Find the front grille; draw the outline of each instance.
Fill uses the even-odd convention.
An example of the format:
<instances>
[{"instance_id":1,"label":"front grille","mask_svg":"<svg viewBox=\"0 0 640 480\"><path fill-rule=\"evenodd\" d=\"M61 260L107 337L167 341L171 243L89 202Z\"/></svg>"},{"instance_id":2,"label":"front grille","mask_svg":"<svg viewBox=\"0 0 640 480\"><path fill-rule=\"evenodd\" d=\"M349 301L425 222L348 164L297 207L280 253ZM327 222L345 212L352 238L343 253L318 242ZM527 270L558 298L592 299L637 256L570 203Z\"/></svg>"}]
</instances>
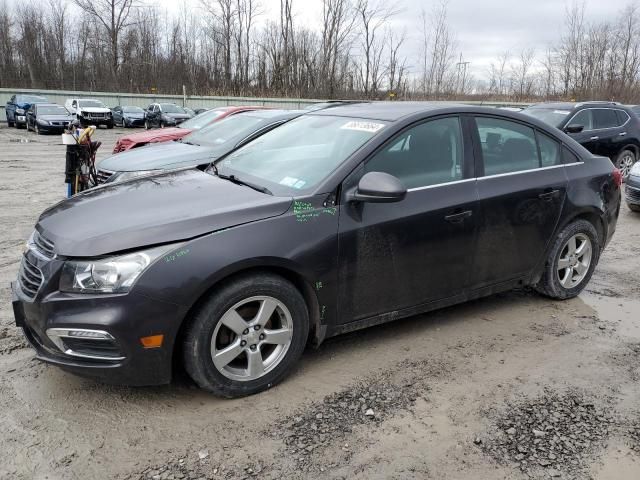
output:
<instances>
[{"instance_id":1,"label":"front grille","mask_svg":"<svg viewBox=\"0 0 640 480\"><path fill-rule=\"evenodd\" d=\"M637 189L632 187L626 186L625 192L626 194L626 198L631 201L636 203L640 203L640 189Z\"/></svg>"},{"instance_id":2,"label":"front grille","mask_svg":"<svg viewBox=\"0 0 640 480\"><path fill-rule=\"evenodd\" d=\"M40 270L28 260L26 256L23 256L18 279L23 293L30 299L34 299L43 283L43 276Z\"/></svg>"},{"instance_id":3,"label":"front grille","mask_svg":"<svg viewBox=\"0 0 640 480\"><path fill-rule=\"evenodd\" d=\"M52 121L50 122L51 126L58 126L65 127L69 125L69 122L67 121Z\"/></svg>"},{"instance_id":4,"label":"front grille","mask_svg":"<svg viewBox=\"0 0 640 480\"><path fill-rule=\"evenodd\" d=\"M104 170L98 170L97 173L97 177L98 185L105 183L113 174L115 172Z\"/></svg>"},{"instance_id":5,"label":"front grille","mask_svg":"<svg viewBox=\"0 0 640 480\"><path fill-rule=\"evenodd\" d=\"M34 246L36 250L44 256L50 259L55 257L54 244L43 236L36 230L33 235L32 241Z\"/></svg>"},{"instance_id":6,"label":"front grille","mask_svg":"<svg viewBox=\"0 0 640 480\"><path fill-rule=\"evenodd\" d=\"M86 118L91 119L102 119L106 118L106 114L104 113L87 113L86 116Z\"/></svg>"}]
</instances>

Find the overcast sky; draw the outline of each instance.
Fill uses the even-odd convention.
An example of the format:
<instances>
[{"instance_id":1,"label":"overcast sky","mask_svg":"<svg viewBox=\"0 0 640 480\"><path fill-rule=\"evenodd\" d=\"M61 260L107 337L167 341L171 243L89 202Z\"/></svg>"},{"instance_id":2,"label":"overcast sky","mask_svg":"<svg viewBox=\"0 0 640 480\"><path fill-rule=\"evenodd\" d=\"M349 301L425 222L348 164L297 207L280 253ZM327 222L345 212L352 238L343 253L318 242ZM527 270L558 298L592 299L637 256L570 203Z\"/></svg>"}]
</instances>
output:
<instances>
[{"instance_id":1,"label":"overcast sky","mask_svg":"<svg viewBox=\"0 0 640 480\"><path fill-rule=\"evenodd\" d=\"M533 47L541 57L548 47L561 37L566 6L575 0L448 0L449 24L458 38L458 50L470 64L471 73L477 78L486 77L489 65L500 53L509 50L514 56L525 48ZM408 58L412 72L416 74L420 70L419 61L421 37L420 28L420 9L430 12L441 0L369 0L373 3L380 1L399 10L393 22L394 28L406 30L405 54ZM586 20L613 20L631 0L586 0ZM322 0L293 0L295 18L295 24L320 27ZM155 4L170 12L178 12L183 5L191 9L200 9L200 0L141 0L148 4ZM271 18L276 19L279 15L280 0L259 0L263 13L261 21ZM20 0L8 0L15 5Z\"/></svg>"},{"instance_id":2,"label":"overcast sky","mask_svg":"<svg viewBox=\"0 0 640 480\"><path fill-rule=\"evenodd\" d=\"M485 77L488 67L498 54L507 50L515 55L525 48L534 48L541 56L547 47L558 40L562 32L565 10L572 0L448 0L449 22L457 36L459 48L465 60L471 61L470 68L475 77ZM420 12L423 8L429 13L441 0L381 0L386 4L390 4L401 10L392 23L400 30L405 27L407 36L405 52L414 73L419 70L420 34ZM599 20L614 19L631 0L586 0L586 20ZM320 25L322 0L293 0L294 11L298 25ZM270 17L274 19L279 15L279 0L259 0L264 12L263 19ZM155 0L168 10L178 10L180 0ZM200 0L182 0L193 8L197 8Z\"/></svg>"}]
</instances>

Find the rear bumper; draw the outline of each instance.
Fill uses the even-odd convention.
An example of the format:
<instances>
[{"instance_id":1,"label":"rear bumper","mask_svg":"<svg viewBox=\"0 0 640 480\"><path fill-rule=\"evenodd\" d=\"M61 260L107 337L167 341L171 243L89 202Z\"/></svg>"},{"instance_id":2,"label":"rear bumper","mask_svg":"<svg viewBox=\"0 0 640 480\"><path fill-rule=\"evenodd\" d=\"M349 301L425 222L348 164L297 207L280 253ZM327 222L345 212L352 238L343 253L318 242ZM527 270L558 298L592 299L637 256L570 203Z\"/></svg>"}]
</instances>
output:
<instances>
[{"instance_id":1,"label":"rear bumper","mask_svg":"<svg viewBox=\"0 0 640 480\"><path fill-rule=\"evenodd\" d=\"M180 322L186 313L184 307L149 299L136 294L92 296L62 294L58 292L49 295L40 301L29 302L20 289L20 284L16 282L11 285L14 314L17 326L21 327L27 340L36 352L36 359L58 366L71 373L108 383L137 386L167 384L171 379L173 346ZM86 329L107 332L112 336L119 353L116 359L104 359L82 358L66 354L46 335L49 328ZM164 333L164 342L160 348L145 349L140 342L141 337Z\"/></svg>"}]
</instances>

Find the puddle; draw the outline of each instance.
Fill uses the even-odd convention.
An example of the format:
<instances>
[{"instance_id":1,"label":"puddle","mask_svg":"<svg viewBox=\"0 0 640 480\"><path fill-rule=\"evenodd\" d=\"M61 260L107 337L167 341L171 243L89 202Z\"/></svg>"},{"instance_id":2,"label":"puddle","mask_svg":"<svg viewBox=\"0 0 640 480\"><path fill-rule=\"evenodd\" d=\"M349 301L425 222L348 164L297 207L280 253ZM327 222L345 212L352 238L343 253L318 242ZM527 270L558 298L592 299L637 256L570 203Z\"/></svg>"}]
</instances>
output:
<instances>
[{"instance_id":1,"label":"puddle","mask_svg":"<svg viewBox=\"0 0 640 480\"><path fill-rule=\"evenodd\" d=\"M613 328L617 334L637 340L640 340L640 317L637 312L640 312L640 300L632 300L628 298L604 296L588 292L584 292L579 296L583 301L597 312L599 319L608 329Z\"/></svg>"},{"instance_id":2,"label":"puddle","mask_svg":"<svg viewBox=\"0 0 640 480\"><path fill-rule=\"evenodd\" d=\"M10 144L11 143L38 143L38 141L36 140L25 138L13 138L9 139Z\"/></svg>"}]
</instances>

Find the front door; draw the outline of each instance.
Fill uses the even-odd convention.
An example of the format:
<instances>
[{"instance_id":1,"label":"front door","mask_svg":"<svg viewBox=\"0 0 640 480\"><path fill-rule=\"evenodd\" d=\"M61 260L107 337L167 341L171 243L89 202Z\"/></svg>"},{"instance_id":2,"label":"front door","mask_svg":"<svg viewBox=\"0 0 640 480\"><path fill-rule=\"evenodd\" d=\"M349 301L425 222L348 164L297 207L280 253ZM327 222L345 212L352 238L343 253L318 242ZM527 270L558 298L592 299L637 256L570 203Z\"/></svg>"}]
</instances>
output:
<instances>
[{"instance_id":1,"label":"front door","mask_svg":"<svg viewBox=\"0 0 640 480\"><path fill-rule=\"evenodd\" d=\"M561 158L561 145L550 137L524 124L490 117L476 117L477 130L476 141L480 143L483 170L478 171L478 181L477 185L481 212L479 223L477 248L474 267L474 286L481 287L519 278L531 272L544 253L556 227L566 195L567 180Z\"/></svg>"},{"instance_id":2,"label":"front door","mask_svg":"<svg viewBox=\"0 0 640 480\"><path fill-rule=\"evenodd\" d=\"M408 189L406 198L401 202L385 204L377 203L342 203L339 224L339 273L340 289L339 298L340 320L344 323L398 310L458 294L468 287L473 254L478 213L475 179L466 177L465 163L473 161L470 143L463 141L461 118L447 117L421 123L405 130L369 159L344 182L343 193L352 188L365 173L373 171L386 172L399 178Z\"/></svg>"}]
</instances>

